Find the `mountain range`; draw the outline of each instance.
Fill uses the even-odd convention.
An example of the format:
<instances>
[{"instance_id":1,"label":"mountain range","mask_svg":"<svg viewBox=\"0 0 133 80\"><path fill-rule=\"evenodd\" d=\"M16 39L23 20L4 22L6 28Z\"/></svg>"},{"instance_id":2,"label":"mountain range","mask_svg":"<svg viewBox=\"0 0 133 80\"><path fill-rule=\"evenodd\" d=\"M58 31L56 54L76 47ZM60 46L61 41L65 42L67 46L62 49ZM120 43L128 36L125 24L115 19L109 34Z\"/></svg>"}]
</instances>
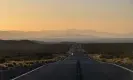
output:
<instances>
[{"instance_id":1,"label":"mountain range","mask_svg":"<svg viewBox=\"0 0 133 80\"><path fill-rule=\"evenodd\" d=\"M30 31L26 32L22 31L0 31L0 39L7 40L20 40L22 39L35 40L49 42L53 42L68 41L72 41L87 42L133 42L133 35L132 33L126 34L119 34L113 33L103 32L99 32L91 30L79 30L73 29L70 29L66 30L52 30L36 31Z\"/></svg>"}]
</instances>

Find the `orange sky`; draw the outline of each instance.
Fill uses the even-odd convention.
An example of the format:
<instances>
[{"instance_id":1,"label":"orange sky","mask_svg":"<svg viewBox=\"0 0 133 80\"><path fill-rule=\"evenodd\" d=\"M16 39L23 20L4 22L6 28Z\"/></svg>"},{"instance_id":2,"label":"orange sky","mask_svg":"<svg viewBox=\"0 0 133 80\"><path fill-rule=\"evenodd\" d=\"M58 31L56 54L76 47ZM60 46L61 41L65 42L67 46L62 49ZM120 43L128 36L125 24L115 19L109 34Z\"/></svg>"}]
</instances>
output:
<instances>
[{"instance_id":1,"label":"orange sky","mask_svg":"<svg viewBox=\"0 0 133 80\"><path fill-rule=\"evenodd\" d=\"M44 0L3 0L0 4L0 30L13 30L30 31L49 30L55 30L74 29L83 29L81 30L87 29L105 32L118 33L126 33L133 32L133 5L128 1L130 0L100 0L102 1L96 0L70 0Z\"/></svg>"}]
</instances>

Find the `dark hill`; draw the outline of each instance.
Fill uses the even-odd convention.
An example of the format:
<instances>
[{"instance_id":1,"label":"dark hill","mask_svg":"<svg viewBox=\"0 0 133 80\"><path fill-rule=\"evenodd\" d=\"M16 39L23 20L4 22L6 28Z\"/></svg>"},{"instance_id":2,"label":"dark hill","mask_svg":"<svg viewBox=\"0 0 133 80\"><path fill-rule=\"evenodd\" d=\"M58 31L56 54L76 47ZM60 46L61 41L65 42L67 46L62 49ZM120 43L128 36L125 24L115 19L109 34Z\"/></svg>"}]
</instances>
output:
<instances>
[{"instance_id":1,"label":"dark hill","mask_svg":"<svg viewBox=\"0 0 133 80\"><path fill-rule=\"evenodd\" d=\"M35 41L25 40L0 40L0 55L9 55L24 54L32 54L36 53L34 54L41 53L41 54L44 53L42 54L51 53L51 54L58 53L64 53L68 51L70 45L68 44L59 43L49 44L41 44Z\"/></svg>"}]
</instances>

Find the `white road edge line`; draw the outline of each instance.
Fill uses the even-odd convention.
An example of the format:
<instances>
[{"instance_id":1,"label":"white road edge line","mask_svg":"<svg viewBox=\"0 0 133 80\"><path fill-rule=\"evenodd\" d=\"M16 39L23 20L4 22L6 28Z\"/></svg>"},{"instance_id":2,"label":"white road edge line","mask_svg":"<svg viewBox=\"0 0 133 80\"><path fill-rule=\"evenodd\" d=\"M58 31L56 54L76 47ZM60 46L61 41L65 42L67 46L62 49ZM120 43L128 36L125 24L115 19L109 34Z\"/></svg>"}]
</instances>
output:
<instances>
[{"instance_id":1,"label":"white road edge line","mask_svg":"<svg viewBox=\"0 0 133 80\"><path fill-rule=\"evenodd\" d=\"M102 63L110 64L116 66L120 68L128 71L132 73L133 73L133 70L127 68L116 64L104 62L96 60L97 62ZM91 60L91 59L90 58L90 60Z\"/></svg>"},{"instance_id":2,"label":"white road edge line","mask_svg":"<svg viewBox=\"0 0 133 80\"><path fill-rule=\"evenodd\" d=\"M123 69L128 71L132 73L133 73L133 70L127 68L116 64L111 64L113 65Z\"/></svg>"},{"instance_id":3,"label":"white road edge line","mask_svg":"<svg viewBox=\"0 0 133 80\"><path fill-rule=\"evenodd\" d=\"M28 74L30 74L30 73L42 68L43 67L47 66L48 65L53 63L48 63L50 64L46 64L37 68L30 71L21 75L16 77L12 79L9 80L15 80ZM62 61L63 61L67 59L69 57L71 56L69 56L63 60ZM60 61L56 61L59 62L62 60L58 60Z\"/></svg>"},{"instance_id":4,"label":"white road edge line","mask_svg":"<svg viewBox=\"0 0 133 80\"><path fill-rule=\"evenodd\" d=\"M48 65L45 65L41 66L28 72L21 75L15 78L14 78L10 80L15 80L21 77L26 75L39 69L45 66L46 66Z\"/></svg>"},{"instance_id":5,"label":"white road edge line","mask_svg":"<svg viewBox=\"0 0 133 80\"><path fill-rule=\"evenodd\" d=\"M97 62L104 63L116 66L120 68L128 71L132 73L133 73L133 70L127 68L116 64L104 62L99 61Z\"/></svg>"}]
</instances>

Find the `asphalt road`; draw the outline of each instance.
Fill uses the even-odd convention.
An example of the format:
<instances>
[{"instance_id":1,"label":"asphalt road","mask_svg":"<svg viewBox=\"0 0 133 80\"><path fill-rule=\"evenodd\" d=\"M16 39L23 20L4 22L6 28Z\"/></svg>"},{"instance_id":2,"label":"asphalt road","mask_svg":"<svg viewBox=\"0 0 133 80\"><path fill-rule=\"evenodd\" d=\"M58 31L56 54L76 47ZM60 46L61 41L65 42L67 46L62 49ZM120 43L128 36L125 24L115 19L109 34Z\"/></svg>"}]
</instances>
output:
<instances>
[{"instance_id":1,"label":"asphalt road","mask_svg":"<svg viewBox=\"0 0 133 80\"><path fill-rule=\"evenodd\" d=\"M133 73L129 71L116 66L111 64L103 63L98 62L90 59L86 56L85 56L82 54L77 54L79 55L74 55L69 57L63 61L61 61L47 65L48 66L44 66L34 71L22 76L15 79L13 80L133 80Z\"/></svg>"}]
</instances>

